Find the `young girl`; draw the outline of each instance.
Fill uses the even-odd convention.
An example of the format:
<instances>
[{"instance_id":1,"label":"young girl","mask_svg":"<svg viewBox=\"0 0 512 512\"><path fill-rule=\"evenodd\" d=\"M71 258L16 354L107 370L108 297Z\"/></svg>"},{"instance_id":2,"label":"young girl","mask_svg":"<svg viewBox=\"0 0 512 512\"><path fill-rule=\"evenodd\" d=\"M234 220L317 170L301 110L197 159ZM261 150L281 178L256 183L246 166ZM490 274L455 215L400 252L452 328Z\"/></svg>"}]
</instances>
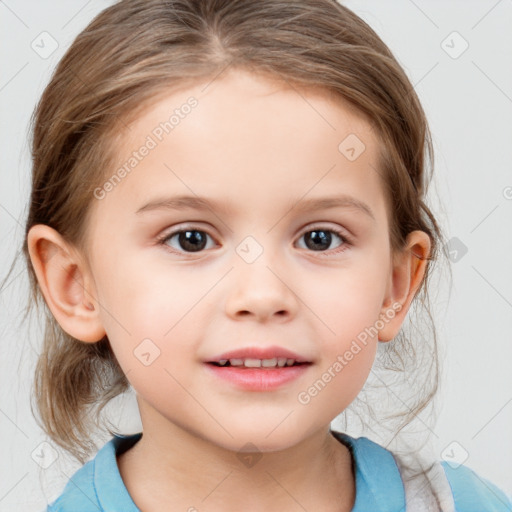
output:
<instances>
[{"instance_id":1,"label":"young girl","mask_svg":"<svg viewBox=\"0 0 512 512\"><path fill-rule=\"evenodd\" d=\"M511 511L512 505L504 493L465 466L409 461L368 439L331 430L331 422L354 402L375 370L374 361L414 369L415 342L400 331L412 304L425 304L427 281L442 235L425 201L428 157L432 161L432 146L425 116L411 83L386 46L366 23L335 1L124 0L105 10L79 35L58 66L34 116L32 193L24 249L35 297L43 297L49 314L43 349L37 367L35 390L42 425L50 438L84 463L95 448L90 435L101 410L112 398L134 388L144 431L134 435L115 434L70 480L60 496L48 506L48 511L327 511ZM405 414L405 425L429 403L437 386L437 354L433 351L430 374Z\"/></svg>"}]
</instances>

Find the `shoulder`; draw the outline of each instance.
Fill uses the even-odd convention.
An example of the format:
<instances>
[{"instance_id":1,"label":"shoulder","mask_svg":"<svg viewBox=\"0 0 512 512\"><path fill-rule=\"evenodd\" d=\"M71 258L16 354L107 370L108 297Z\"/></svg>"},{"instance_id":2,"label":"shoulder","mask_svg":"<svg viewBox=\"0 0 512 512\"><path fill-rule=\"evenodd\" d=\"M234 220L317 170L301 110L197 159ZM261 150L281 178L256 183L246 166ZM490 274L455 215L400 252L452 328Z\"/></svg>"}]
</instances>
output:
<instances>
[{"instance_id":1,"label":"shoulder","mask_svg":"<svg viewBox=\"0 0 512 512\"><path fill-rule=\"evenodd\" d=\"M479 512L484 510L487 512L512 512L512 500L506 494L490 481L482 477L469 467L462 465L455 467L444 461L441 464L443 468L452 492L457 512Z\"/></svg>"},{"instance_id":2,"label":"shoulder","mask_svg":"<svg viewBox=\"0 0 512 512\"><path fill-rule=\"evenodd\" d=\"M120 475L116 459L117 454L121 453L137 442L141 438L142 433L125 436L116 435L101 448L93 459L76 471L67 483L62 493L55 501L48 505L47 512L92 512L120 510L124 512L140 512L131 498Z\"/></svg>"},{"instance_id":3,"label":"shoulder","mask_svg":"<svg viewBox=\"0 0 512 512\"><path fill-rule=\"evenodd\" d=\"M54 501L48 505L47 512L90 512L94 510L101 510L97 497L94 485L95 460L93 459L77 470L69 480L60 496Z\"/></svg>"},{"instance_id":4,"label":"shoulder","mask_svg":"<svg viewBox=\"0 0 512 512\"><path fill-rule=\"evenodd\" d=\"M463 465L454 466L445 461L439 461L439 466L443 468L449 488L448 492L451 491L456 512L512 512L512 498L490 481L484 478L467 466ZM377 465L386 462L386 456L392 454L387 449L364 437L355 440L355 444L364 449L365 453L372 456L367 458Z\"/></svg>"},{"instance_id":5,"label":"shoulder","mask_svg":"<svg viewBox=\"0 0 512 512\"><path fill-rule=\"evenodd\" d=\"M386 448L365 437L354 438L345 434L332 431L335 437L349 446L353 456L356 481L356 504L360 504L353 510L404 510L406 502L411 505L411 511L419 509L413 507L418 501L432 503L433 495L423 491L424 482L420 480L420 486L410 483L402 473L403 467L400 458ZM461 512L512 512L512 497L507 495L490 481L482 477L469 467L462 465L455 467L444 461L438 461L434 466L429 477L443 506L443 510ZM386 508L391 500L394 506ZM366 506L368 501L373 508Z\"/></svg>"}]
</instances>

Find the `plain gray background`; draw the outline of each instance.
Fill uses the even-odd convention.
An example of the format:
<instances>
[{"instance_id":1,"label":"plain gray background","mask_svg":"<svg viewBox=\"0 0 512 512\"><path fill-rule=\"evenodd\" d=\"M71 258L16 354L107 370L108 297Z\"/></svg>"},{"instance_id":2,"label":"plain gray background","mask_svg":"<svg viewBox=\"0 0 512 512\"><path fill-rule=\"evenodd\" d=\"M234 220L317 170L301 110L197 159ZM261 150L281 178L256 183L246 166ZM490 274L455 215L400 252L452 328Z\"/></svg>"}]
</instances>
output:
<instances>
[{"instance_id":1,"label":"plain gray background","mask_svg":"<svg viewBox=\"0 0 512 512\"><path fill-rule=\"evenodd\" d=\"M451 244L453 283L451 296L441 287L436 305L439 338L445 365L439 399L440 415L431 437L438 457L462 462L512 495L512 128L512 0L447 1L405 0L353 0L342 2L367 21L386 42L407 72L428 115L436 152L436 179L431 202ZM112 3L108 1L25 1L0 0L0 60L1 149L0 202L1 277L3 277L22 242L30 179L30 155L27 140L28 119L55 65L74 38L98 12ZM32 375L42 327L19 325L28 289L21 259L6 289L0 295L0 434L4 444L0 457L0 511L41 511L48 500L55 498L78 465L56 451L57 460L44 469L52 460L53 448L32 417L29 402ZM137 430L138 423L131 399L113 404L127 429ZM39 41L45 31L59 44L51 55L40 55L32 48L32 41Z\"/></svg>"}]
</instances>

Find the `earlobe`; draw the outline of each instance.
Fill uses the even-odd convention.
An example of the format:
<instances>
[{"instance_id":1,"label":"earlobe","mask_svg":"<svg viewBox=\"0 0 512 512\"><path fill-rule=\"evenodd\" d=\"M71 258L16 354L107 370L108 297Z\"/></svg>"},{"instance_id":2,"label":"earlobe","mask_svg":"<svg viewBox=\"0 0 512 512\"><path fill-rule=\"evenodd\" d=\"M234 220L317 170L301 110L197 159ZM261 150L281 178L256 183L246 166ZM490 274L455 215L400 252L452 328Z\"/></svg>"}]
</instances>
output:
<instances>
[{"instance_id":1,"label":"earlobe","mask_svg":"<svg viewBox=\"0 0 512 512\"><path fill-rule=\"evenodd\" d=\"M27 243L30 257L41 291L50 310L62 329L74 338L86 342L95 342L100 340L106 335L100 319L98 303L95 299L96 295L88 269L76 249L66 242L58 232L49 226L39 224L31 227L27 236Z\"/></svg>"},{"instance_id":2,"label":"earlobe","mask_svg":"<svg viewBox=\"0 0 512 512\"><path fill-rule=\"evenodd\" d=\"M408 234L405 248L400 253L395 255L386 299L381 313L381 317L385 315L387 320L383 328L379 330L379 341L390 341L397 335L413 300L424 278L430 253L431 245L429 236L424 231L414 231Z\"/></svg>"}]
</instances>

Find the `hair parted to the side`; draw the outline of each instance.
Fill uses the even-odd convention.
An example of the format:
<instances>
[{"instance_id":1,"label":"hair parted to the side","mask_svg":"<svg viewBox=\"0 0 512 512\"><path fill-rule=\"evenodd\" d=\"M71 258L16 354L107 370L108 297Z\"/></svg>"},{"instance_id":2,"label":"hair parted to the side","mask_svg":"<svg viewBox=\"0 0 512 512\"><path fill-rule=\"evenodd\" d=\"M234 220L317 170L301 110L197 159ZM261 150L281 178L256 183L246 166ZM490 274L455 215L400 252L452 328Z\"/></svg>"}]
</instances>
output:
<instances>
[{"instance_id":1,"label":"hair parted to the side","mask_svg":"<svg viewBox=\"0 0 512 512\"><path fill-rule=\"evenodd\" d=\"M84 251L89 206L94 199L93 192L115 168L115 145L129 120L160 94L201 79L214 78L228 68L249 70L300 85L320 87L344 99L368 119L382 143L378 169L388 196L392 249L401 249L409 232L420 229L430 236L432 247L426 275L415 300L416 308L424 311L432 338L428 376L418 383L414 404L387 417L401 417L400 429L429 404L438 386L438 361L435 331L430 323L427 284L442 238L437 222L424 201L434 152L426 117L411 82L386 45L367 24L347 8L331 0L123 0L104 10L79 34L58 65L32 117L32 150L33 166L32 189L26 232L35 224L46 224L55 229L68 241ZM34 396L42 427L54 441L84 463L94 447L89 438L93 428L99 428L100 411L110 400L130 387L116 360L106 338L96 343L84 343L69 336L60 328L44 302L31 264L25 239L23 250L29 273L33 302L43 306L47 320L43 347L36 369ZM409 375L419 371L416 354L429 344L417 344L402 333L379 352L380 368Z\"/></svg>"}]
</instances>

